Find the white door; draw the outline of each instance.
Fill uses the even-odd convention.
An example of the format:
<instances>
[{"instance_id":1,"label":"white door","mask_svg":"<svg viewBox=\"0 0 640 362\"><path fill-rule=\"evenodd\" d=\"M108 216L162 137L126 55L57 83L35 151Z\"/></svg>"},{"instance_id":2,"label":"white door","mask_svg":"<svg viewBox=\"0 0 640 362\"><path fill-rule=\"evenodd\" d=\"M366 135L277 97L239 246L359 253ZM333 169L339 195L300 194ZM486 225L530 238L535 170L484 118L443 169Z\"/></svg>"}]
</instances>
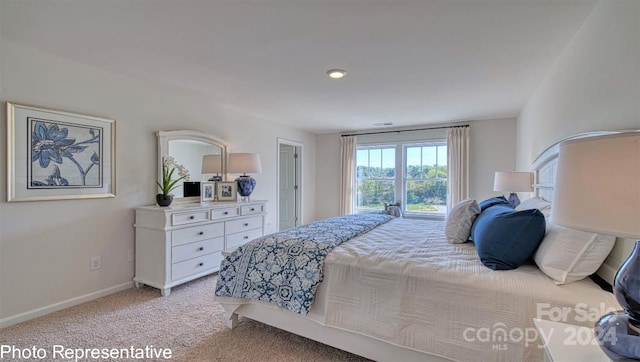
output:
<instances>
[{"instance_id":1,"label":"white door","mask_svg":"<svg viewBox=\"0 0 640 362\"><path fill-rule=\"evenodd\" d=\"M297 173L296 169L297 163L295 148L293 145L280 144L279 151L279 230L282 231L297 226L296 214L296 205L297 190L296 177Z\"/></svg>"}]
</instances>

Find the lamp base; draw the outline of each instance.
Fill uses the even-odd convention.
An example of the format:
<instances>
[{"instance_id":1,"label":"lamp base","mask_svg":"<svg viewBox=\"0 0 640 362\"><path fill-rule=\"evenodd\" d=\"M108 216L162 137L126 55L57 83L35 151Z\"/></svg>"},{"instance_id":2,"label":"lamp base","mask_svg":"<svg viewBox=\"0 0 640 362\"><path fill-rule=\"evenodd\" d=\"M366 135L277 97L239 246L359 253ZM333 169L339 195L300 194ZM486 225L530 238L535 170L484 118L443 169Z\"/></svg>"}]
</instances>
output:
<instances>
[{"instance_id":1,"label":"lamp base","mask_svg":"<svg viewBox=\"0 0 640 362\"><path fill-rule=\"evenodd\" d=\"M515 193L511 193L508 198L508 202L512 205L513 208L517 207L520 203L520 201L518 195Z\"/></svg>"},{"instance_id":2,"label":"lamp base","mask_svg":"<svg viewBox=\"0 0 640 362\"><path fill-rule=\"evenodd\" d=\"M604 315L597 323L594 329L595 335L603 352L612 360L619 361L640 360L640 332L634 324L639 321L633 321L631 317L623 311L616 311Z\"/></svg>"},{"instance_id":3,"label":"lamp base","mask_svg":"<svg viewBox=\"0 0 640 362\"><path fill-rule=\"evenodd\" d=\"M640 360L640 241L636 241L633 251L616 274L614 281L614 294L618 302L625 310L607 314L600 319L596 325L596 336L600 342L602 350L612 359L617 361L628 359Z\"/></svg>"},{"instance_id":4,"label":"lamp base","mask_svg":"<svg viewBox=\"0 0 640 362\"><path fill-rule=\"evenodd\" d=\"M253 191L256 185L256 180L250 176L241 176L236 179L238 186L238 192L242 197L242 201L249 201L249 196Z\"/></svg>"}]
</instances>

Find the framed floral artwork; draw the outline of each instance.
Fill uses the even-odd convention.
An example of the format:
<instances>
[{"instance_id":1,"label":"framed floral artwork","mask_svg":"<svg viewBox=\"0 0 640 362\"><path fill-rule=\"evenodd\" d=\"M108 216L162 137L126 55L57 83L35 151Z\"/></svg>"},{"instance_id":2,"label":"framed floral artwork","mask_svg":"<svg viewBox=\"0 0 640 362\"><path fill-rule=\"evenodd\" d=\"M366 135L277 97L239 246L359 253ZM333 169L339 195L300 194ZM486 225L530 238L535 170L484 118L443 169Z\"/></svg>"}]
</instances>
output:
<instances>
[{"instance_id":1,"label":"framed floral artwork","mask_svg":"<svg viewBox=\"0 0 640 362\"><path fill-rule=\"evenodd\" d=\"M205 182L201 182L201 190L200 192L201 202L207 202L212 201L215 199L216 195L215 188L216 190L216 182L211 181L207 181Z\"/></svg>"},{"instance_id":2,"label":"framed floral artwork","mask_svg":"<svg viewBox=\"0 0 640 362\"><path fill-rule=\"evenodd\" d=\"M115 197L115 133L115 120L16 104L7 102L7 171L8 179L7 202L24 201Z\"/></svg>"},{"instance_id":3,"label":"framed floral artwork","mask_svg":"<svg viewBox=\"0 0 640 362\"><path fill-rule=\"evenodd\" d=\"M237 182L217 182L217 201L237 201Z\"/></svg>"}]
</instances>

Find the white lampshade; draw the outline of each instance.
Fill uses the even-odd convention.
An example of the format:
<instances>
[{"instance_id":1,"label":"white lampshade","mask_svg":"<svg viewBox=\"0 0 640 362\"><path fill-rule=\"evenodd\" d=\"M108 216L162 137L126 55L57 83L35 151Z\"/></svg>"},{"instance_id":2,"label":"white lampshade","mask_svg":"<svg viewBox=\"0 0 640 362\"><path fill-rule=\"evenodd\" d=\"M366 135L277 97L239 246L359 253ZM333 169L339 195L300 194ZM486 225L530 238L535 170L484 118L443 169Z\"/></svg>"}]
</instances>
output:
<instances>
[{"instance_id":1,"label":"white lampshade","mask_svg":"<svg viewBox=\"0 0 640 362\"><path fill-rule=\"evenodd\" d=\"M523 192L533 192L533 172L513 172L495 172L494 183L494 191Z\"/></svg>"},{"instance_id":2,"label":"white lampshade","mask_svg":"<svg viewBox=\"0 0 640 362\"><path fill-rule=\"evenodd\" d=\"M256 153L230 153L229 157L227 173L261 173L262 169L261 168L260 156Z\"/></svg>"},{"instance_id":3,"label":"white lampshade","mask_svg":"<svg viewBox=\"0 0 640 362\"><path fill-rule=\"evenodd\" d=\"M569 227L626 238L640 238L640 132L629 132L619 134L567 141L560 145L551 222Z\"/></svg>"},{"instance_id":4,"label":"white lampshade","mask_svg":"<svg viewBox=\"0 0 640 362\"><path fill-rule=\"evenodd\" d=\"M213 154L209 155L204 155L202 162L202 169L201 174L210 174L214 173L217 174L221 173L221 155L217 154Z\"/></svg>"}]
</instances>

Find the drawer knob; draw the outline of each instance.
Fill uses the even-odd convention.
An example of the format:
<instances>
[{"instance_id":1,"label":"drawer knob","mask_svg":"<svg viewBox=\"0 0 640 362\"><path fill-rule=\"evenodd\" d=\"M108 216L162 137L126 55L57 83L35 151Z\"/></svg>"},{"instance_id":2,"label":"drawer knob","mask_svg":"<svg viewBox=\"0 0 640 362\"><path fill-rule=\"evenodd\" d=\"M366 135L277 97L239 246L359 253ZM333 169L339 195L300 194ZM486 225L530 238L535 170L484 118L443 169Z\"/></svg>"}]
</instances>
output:
<instances>
[{"instance_id":1,"label":"drawer knob","mask_svg":"<svg viewBox=\"0 0 640 362\"><path fill-rule=\"evenodd\" d=\"M198 266L202 266L205 264L201 262L201 263L198 264Z\"/></svg>"},{"instance_id":2,"label":"drawer knob","mask_svg":"<svg viewBox=\"0 0 640 362\"><path fill-rule=\"evenodd\" d=\"M251 208L250 211L255 211L255 208Z\"/></svg>"},{"instance_id":3,"label":"drawer knob","mask_svg":"<svg viewBox=\"0 0 640 362\"><path fill-rule=\"evenodd\" d=\"M223 212L223 215L228 215L229 213L230 212L227 211Z\"/></svg>"},{"instance_id":4,"label":"drawer knob","mask_svg":"<svg viewBox=\"0 0 640 362\"><path fill-rule=\"evenodd\" d=\"M249 226L249 223L244 223L244 226Z\"/></svg>"},{"instance_id":5,"label":"drawer knob","mask_svg":"<svg viewBox=\"0 0 640 362\"><path fill-rule=\"evenodd\" d=\"M191 219L195 219L195 216L192 215L188 218Z\"/></svg>"},{"instance_id":6,"label":"drawer knob","mask_svg":"<svg viewBox=\"0 0 640 362\"><path fill-rule=\"evenodd\" d=\"M248 239L249 237L248 236L244 236L244 239Z\"/></svg>"},{"instance_id":7,"label":"drawer knob","mask_svg":"<svg viewBox=\"0 0 640 362\"><path fill-rule=\"evenodd\" d=\"M205 232L201 231L197 234L202 235L204 235L204 233Z\"/></svg>"},{"instance_id":8,"label":"drawer knob","mask_svg":"<svg viewBox=\"0 0 640 362\"><path fill-rule=\"evenodd\" d=\"M204 250L204 247L201 247L197 250L202 251Z\"/></svg>"}]
</instances>

